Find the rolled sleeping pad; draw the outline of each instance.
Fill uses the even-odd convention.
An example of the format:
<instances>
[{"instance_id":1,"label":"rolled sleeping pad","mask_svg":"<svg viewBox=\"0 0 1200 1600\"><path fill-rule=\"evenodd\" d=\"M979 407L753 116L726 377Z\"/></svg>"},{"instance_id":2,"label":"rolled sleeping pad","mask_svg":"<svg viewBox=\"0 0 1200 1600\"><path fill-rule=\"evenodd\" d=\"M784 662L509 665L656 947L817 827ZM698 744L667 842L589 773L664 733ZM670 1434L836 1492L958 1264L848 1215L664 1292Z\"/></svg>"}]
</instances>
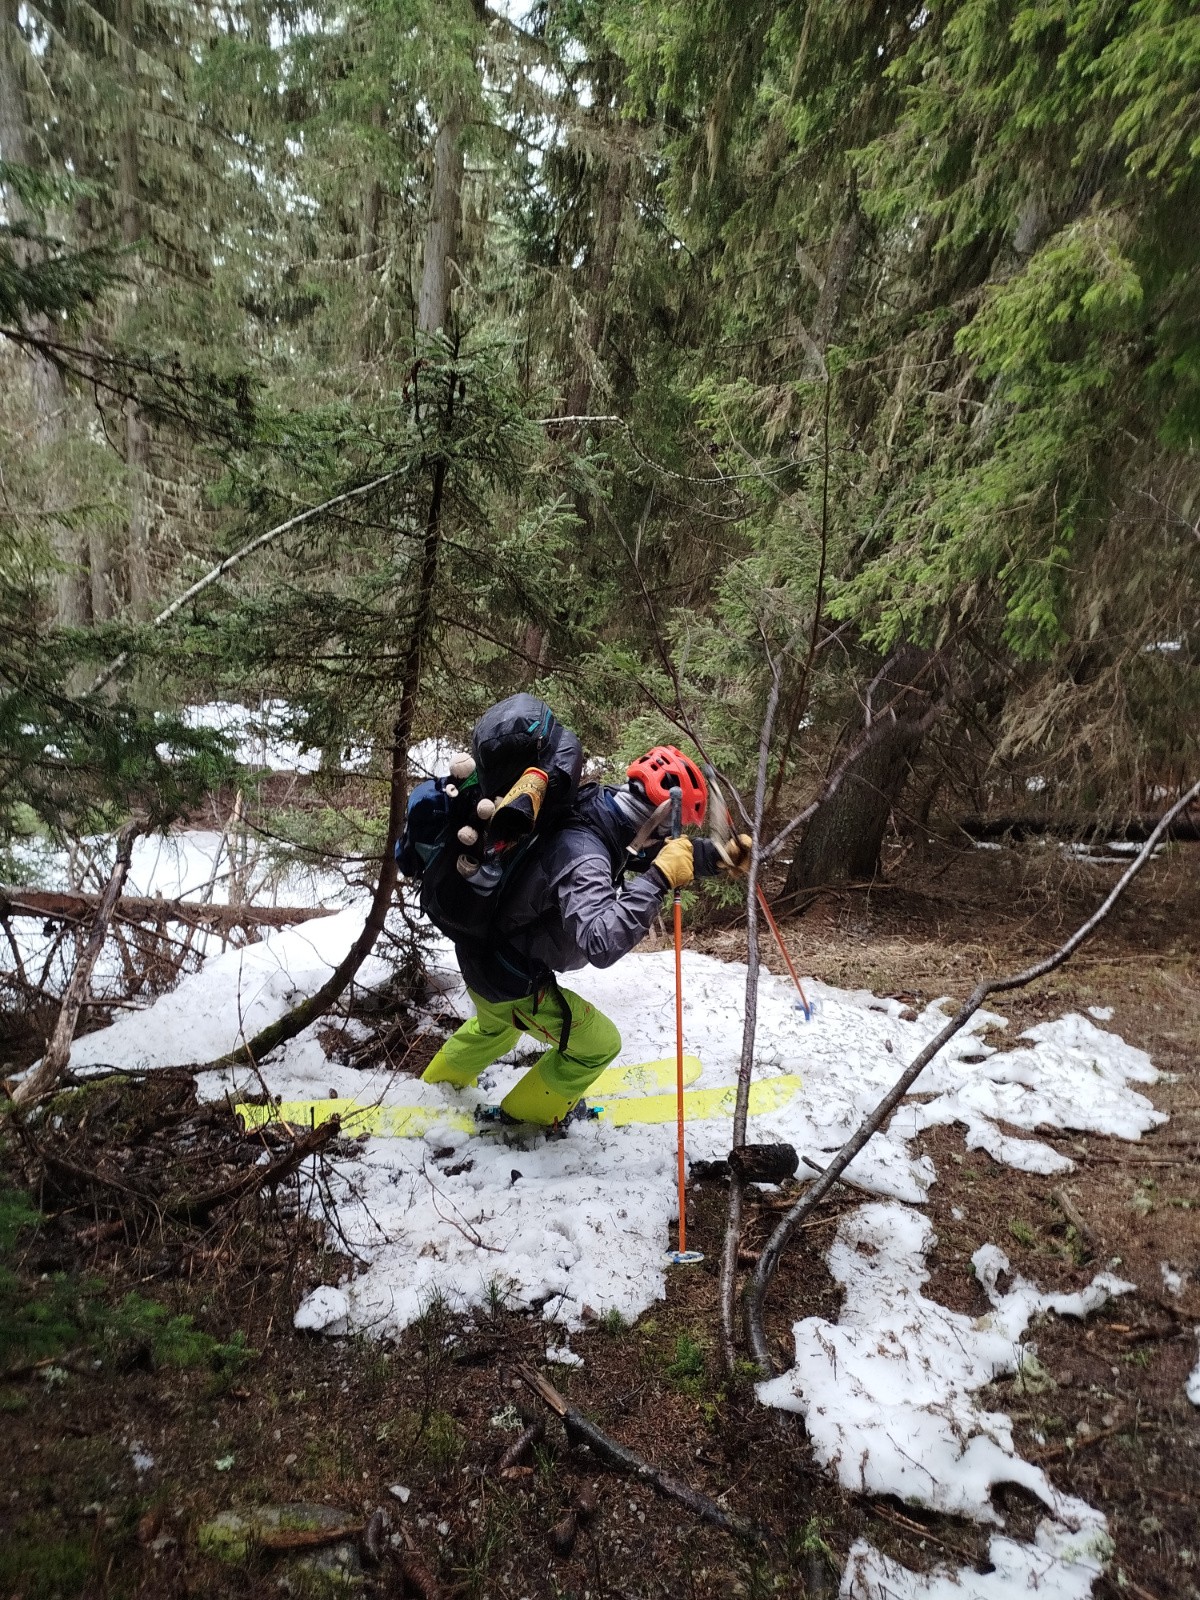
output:
<instances>
[{"instance_id":1,"label":"rolled sleeping pad","mask_svg":"<svg viewBox=\"0 0 1200 1600\"><path fill-rule=\"evenodd\" d=\"M548 704L534 696L521 692L491 707L478 721L472 735L472 748L482 795L497 800L508 794L529 769L539 769L546 777L545 793L539 810L546 815L573 805L582 773L583 750L576 735L557 721Z\"/></svg>"}]
</instances>

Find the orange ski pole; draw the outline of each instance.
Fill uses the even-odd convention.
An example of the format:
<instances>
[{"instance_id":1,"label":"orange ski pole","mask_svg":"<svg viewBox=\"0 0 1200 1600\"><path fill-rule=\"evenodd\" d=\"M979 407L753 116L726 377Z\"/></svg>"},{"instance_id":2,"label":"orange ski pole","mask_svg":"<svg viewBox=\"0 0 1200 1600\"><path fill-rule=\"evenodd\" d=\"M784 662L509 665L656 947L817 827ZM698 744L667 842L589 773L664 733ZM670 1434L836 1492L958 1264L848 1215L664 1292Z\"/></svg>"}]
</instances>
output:
<instances>
[{"instance_id":1,"label":"orange ski pole","mask_svg":"<svg viewBox=\"0 0 1200 1600\"><path fill-rule=\"evenodd\" d=\"M689 1251L686 1244L686 1170L685 1145L684 1053L682 991L682 931L680 890L675 888L673 898L673 922L675 961L676 1017L677 1139L677 1174L679 1219L677 1250L667 1252L667 1263L674 1265L694 1264L703 1261L703 1252ZM682 792L678 788L671 790L671 814L672 836L678 837L682 828Z\"/></svg>"},{"instance_id":2,"label":"orange ski pole","mask_svg":"<svg viewBox=\"0 0 1200 1600\"><path fill-rule=\"evenodd\" d=\"M776 941L797 990L806 1020L811 1020L813 1012L805 995L803 988L761 885L757 885L757 891L759 903Z\"/></svg>"}]
</instances>

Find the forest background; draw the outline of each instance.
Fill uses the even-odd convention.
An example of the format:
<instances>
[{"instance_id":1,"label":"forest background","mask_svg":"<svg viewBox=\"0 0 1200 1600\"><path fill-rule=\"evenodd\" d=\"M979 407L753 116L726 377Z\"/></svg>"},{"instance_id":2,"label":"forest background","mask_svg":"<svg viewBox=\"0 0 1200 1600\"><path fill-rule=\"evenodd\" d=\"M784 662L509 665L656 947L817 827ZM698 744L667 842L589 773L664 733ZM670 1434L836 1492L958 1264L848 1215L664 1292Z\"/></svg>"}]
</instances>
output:
<instances>
[{"instance_id":1,"label":"forest background","mask_svg":"<svg viewBox=\"0 0 1200 1600\"><path fill-rule=\"evenodd\" d=\"M170 0L3 4L0 62L0 364L0 828L78 833L113 823L134 805L164 824L222 778L223 741L170 720L191 701L282 699L295 736L320 750L334 799L342 751L369 744L379 800L341 813L337 844L377 855L407 777L392 755L420 735L461 733L502 692L532 686L606 756L688 732L738 785L752 780L771 685L779 698L766 807L786 817L847 754L854 778L806 829L787 888L872 875L888 820L1034 813L1078 828L1146 811L1177 788L1197 749L1200 370L1197 256L1200 23L1184 3L706 4L620 0L491 10L468 2L188 6ZM196 579L232 556L221 579L172 610Z\"/></svg>"},{"instance_id":2,"label":"forest background","mask_svg":"<svg viewBox=\"0 0 1200 1600\"><path fill-rule=\"evenodd\" d=\"M1046 831L1067 841L1143 837L1196 778L1200 742L1200 18L1185 0L0 0L0 1067L28 1066L55 1027L66 1038L173 985L214 929L255 933L328 908L260 905L246 875L248 853L341 873L368 916L331 977L248 1047L255 1062L327 1010L385 930L412 749L464 742L477 714L503 694L541 694L618 778L624 760L660 740L692 742L717 769L761 838L788 846L753 864L784 913L843 890L837 937L801 926L811 971L917 1005L978 960L987 971L1021 970L1097 906L1092 864L1069 852L956 852L957 905L927 883L956 846ZM394 1495L396 1440L362 1443L359 1396L419 1418L405 1472L450 1375L445 1326L424 1318L393 1370L289 1333L300 1278L338 1279L320 1219L300 1222L304 1142L245 1172L248 1141L187 1110L191 1073L134 1077L120 1106L71 1105L54 1168L7 1117L3 1153L48 1205L37 1218L0 1188L0 1343L11 1388L102 1337L121 1345L89 1394L94 1438L131 1440L154 1409L121 1352L218 1337L209 1407L239 1411L265 1494ZM1090 1351L1043 1330L1061 1379L1056 1406L1089 1450L1022 1413L1022 1449L1045 1454L1113 1515L1121 1561L1162 1594L1192 1584L1192 1460L1179 1421L1195 1321L1145 1289L1174 1258L1197 1284L1183 1212L1197 1205L1192 1133L1143 1160L1092 1152L1081 1221L1008 1169L941 1159L939 1232L956 1247L1002 1236L1038 1281L1121 1252L1142 1280L1138 1323L1108 1321ZM743 1241L732 1204L720 1307L703 1275L674 1279L667 1321L601 1330L588 1352L595 1397L651 1459L692 1440L685 1467L719 1493L748 1473L766 1523L800 1540L804 1593L826 1593L847 1545L896 1510L818 1487L732 1356L732 1289ZM1123 1027L1167 1064L1173 1129L1195 1114L1195 885L1177 851L1144 877L1070 1003ZM227 905L126 900L109 946L111 987L100 1001L67 984L102 888L134 829L217 822ZM9 1546L11 1582L56 1548L64 1491L90 1517L100 1490L73 1416L57 1441L68 1469L47 1471L51 1383L13 1424L22 1482L51 1485ZM756 899L709 886L688 938L727 959L747 953L748 1085L757 979ZM367 1036L351 1060L417 1071L434 1035L397 1001L358 992ZM217 725L236 705L314 757L302 782L253 771ZM112 1541L146 1552L148 1592L164 1593L162 1511L137 1484ZM487 1323L477 1385L459 1409L486 1440L504 1338L529 1357L537 1332ZM110 1307L88 1311L92 1288L43 1347L41 1318L64 1266L111 1271ZM631 1420L620 1407L633 1343L660 1365L647 1402ZM449 1413L424 1493L456 1518ZM832 1313L837 1297L810 1248L787 1290ZM893 1536L961 1553L959 1522L912 1522ZM112 1568L104 1533L70 1534L84 1576ZM723 1325L729 1388L704 1387L708 1329ZM640 1546L650 1567L676 1560L665 1513ZM1134 1394L1136 1456L1117 1424L1110 1376ZM1055 989L1012 999L1017 1026L1047 1019ZM721 1208L696 1196L698 1234L715 1260ZM179 1463L212 1458L202 1405ZM328 1372L361 1359L343 1415ZM282 1415L313 1436L279 1459ZM262 1347L254 1389L228 1386ZM527 1512L549 1523L553 1500L532 1494ZM709 1591L775 1593L726 1585L715 1564Z\"/></svg>"}]
</instances>

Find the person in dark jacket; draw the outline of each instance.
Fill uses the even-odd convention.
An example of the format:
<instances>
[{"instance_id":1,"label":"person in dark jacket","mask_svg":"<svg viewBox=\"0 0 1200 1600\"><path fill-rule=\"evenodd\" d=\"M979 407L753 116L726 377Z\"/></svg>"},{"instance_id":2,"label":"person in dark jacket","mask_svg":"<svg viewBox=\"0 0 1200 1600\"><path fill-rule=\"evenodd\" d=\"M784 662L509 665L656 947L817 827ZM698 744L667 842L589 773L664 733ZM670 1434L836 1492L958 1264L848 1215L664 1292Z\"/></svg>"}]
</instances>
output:
<instances>
[{"instance_id":1,"label":"person in dark jacket","mask_svg":"<svg viewBox=\"0 0 1200 1600\"><path fill-rule=\"evenodd\" d=\"M564 1119L620 1050L620 1034L611 1020L573 991L560 987L554 975L590 966L610 967L644 938L661 907L663 893L722 870L740 872L749 867L749 837L732 838L721 853L710 839L669 838L671 790L681 791L683 824L701 826L707 805L707 786L696 764L674 747L657 747L630 765L625 786L588 785L580 792L572 817L533 854L507 899L498 930L507 950L519 956L525 968L545 975L532 992L515 993L505 967L477 949L456 944L456 955L476 1013L446 1041L423 1073L424 1082L472 1085L486 1066L510 1051L523 1031L550 1046L501 1103L502 1110L515 1120L549 1126ZM632 863L631 846L644 863L644 850L655 851L652 863L626 886L624 872Z\"/></svg>"}]
</instances>

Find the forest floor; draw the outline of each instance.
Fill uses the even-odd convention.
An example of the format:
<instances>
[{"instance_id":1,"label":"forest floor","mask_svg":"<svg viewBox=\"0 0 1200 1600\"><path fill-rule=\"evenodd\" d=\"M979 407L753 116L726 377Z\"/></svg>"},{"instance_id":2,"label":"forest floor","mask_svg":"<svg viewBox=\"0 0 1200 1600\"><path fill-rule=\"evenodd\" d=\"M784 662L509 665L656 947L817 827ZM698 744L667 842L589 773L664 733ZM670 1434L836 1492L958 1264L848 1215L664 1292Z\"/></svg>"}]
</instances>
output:
<instances>
[{"instance_id":1,"label":"forest floor","mask_svg":"<svg viewBox=\"0 0 1200 1600\"><path fill-rule=\"evenodd\" d=\"M583 1366L554 1373L559 1389L618 1440L759 1524L769 1542L749 1549L567 1446L555 1423L527 1460L502 1472L497 1461L535 1405L516 1373L522 1360L541 1366L554 1330L496 1305L459 1318L437 1303L397 1340L311 1338L291 1328L301 1292L340 1271L317 1225L300 1221L278 1197L200 1213L177 1199L236 1176L248 1160L228 1128L195 1104L186 1074L158 1073L153 1088L91 1090L63 1104L54 1161L40 1164L10 1131L0 1145L0 1598L333 1594L447 1594L467 1600L567 1597L833 1595L852 1541L862 1536L912 1569L987 1565L987 1528L842 1490L815 1464L799 1417L758 1405L748 1380L722 1377L713 1337L724 1190L697 1186L688 1240L706 1252L704 1267L669 1277L667 1298L630 1328L612 1317L571 1339ZM1149 1052L1165 1078L1146 1092L1171 1120L1139 1141L1043 1134L1078 1165L1066 1180L1018 1173L965 1146L955 1127L922 1136L939 1172L926 1209L938 1236L926 1294L961 1311L982 1315L989 1303L965 1265L983 1240L1000 1242L1016 1270L1048 1290L1078 1290L1105 1266L1139 1286L1079 1324L1046 1316L1035 1328L1040 1370L993 1384L982 1403L1012 1416L1018 1452L1107 1515L1116 1553L1096 1596L1200 1597L1200 1411L1185 1398L1200 1312L1200 849L1183 847L1154 864L1085 951L1043 985L1005 998L1011 1033L1069 1010L1111 1005L1115 1030ZM1116 868L1064 863L1059 851L937 849L895 862L882 887L828 897L785 928L803 967L829 982L919 1002L966 991L976 973L1009 971L1050 950L1095 906ZM822 1259L838 1215L860 1200L842 1190L806 1231L772 1294L771 1339L785 1352L797 1316L836 1317L841 1295ZM994 1499L1014 1537L1030 1539L1043 1508L1020 1489L998 1489ZM748 1212L745 1247L761 1244L779 1197L764 1190ZM709 927L693 941L715 955L745 957L737 930ZM294 1506L263 1535L231 1521L229 1511ZM152 1167L169 1178L156 1210L139 1200ZM1064 1191L1087 1226L1082 1238L1052 1195ZM23 1198L37 1172L39 1212ZM1171 1294L1162 1262L1185 1281ZM561 1524L575 1506L578 1535ZM110 1170L98 1153L117 1144Z\"/></svg>"}]
</instances>

